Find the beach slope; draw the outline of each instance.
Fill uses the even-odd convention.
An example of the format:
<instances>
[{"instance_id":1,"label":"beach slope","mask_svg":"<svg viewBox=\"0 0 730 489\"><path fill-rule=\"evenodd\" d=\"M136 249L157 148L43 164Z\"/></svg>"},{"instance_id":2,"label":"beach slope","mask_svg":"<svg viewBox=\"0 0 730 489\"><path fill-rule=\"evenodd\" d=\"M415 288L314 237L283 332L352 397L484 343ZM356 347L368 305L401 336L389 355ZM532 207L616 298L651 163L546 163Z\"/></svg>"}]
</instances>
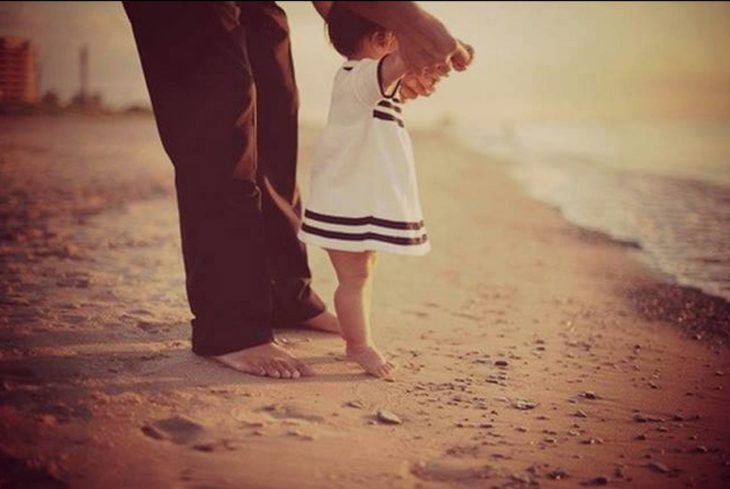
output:
<instances>
[{"instance_id":1,"label":"beach slope","mask_svg":"<svg viewBox=\"0 0 730 489\"><path fill-rule=\"evenodd\" d=\"M243 375L191 354L172 174L156 142L153 122L141 118L126 138L118 138L121 122L76 122L76 146L111 140L96 153L67 157L75 146L36 150L30 142L1 135L3 189L0 310L0 487L318 488L577 487L582 484L645 488L725 488L730 477L729 358L727 348L712 341L701 341L660 314L646 313L683 304L685 294L651 295L669 287L636 259L637 250L571 226L556 211L528 198L508 176L507 164L470 152L437 133L413 134L423 203L433 251L424 258L381 256L376 274L373 317L376 341L400 366L395 383L369 378L344 359L341 339L308 331L280 331L279 340L320 373L315 377L293 381L261 379ZM316 288L330 303L335 278L322 250L310 250ZM72 186L57 183L58 167L29 164L68 158L64 171L86 176ZM317 131L302 130L303 187ZM712 322L728 311L718 304L711 312L696 313L695 322ZM53 122L44 121L44 133L53 138ZM112 171L98 160L117 163Z\"/></svg>"}]
</instances>

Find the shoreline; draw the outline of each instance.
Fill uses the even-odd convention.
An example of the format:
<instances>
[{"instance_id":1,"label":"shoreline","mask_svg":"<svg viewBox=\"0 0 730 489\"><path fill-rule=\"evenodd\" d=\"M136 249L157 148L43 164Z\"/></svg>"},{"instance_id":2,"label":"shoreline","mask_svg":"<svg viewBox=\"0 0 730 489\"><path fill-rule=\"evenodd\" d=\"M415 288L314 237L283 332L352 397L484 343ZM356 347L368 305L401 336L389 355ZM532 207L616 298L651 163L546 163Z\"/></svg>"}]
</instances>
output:
<instances>
[{"instance_id":1,"label":"shoreline","mask_svg":"<svg viewBox=\"0 0 730 489\"><path fill-rule=\"evenodd\" d=\"M424 258L404 259L383 254L378 265L373 311L376 340L400 366L395 383L376 381L342 358L342 341L329 335L298 330L277 332L277 338L319 374L296 382L248 377L192 354L171 172L158 146L152 120L136 126L111 154L92 152L93 165L67 158L63 171L90 176L68 191L88 198L89 188L125 190L114 183L160 185L157 193L138 192L133 203L106 198L113 207L79 216L45 212L42 205L55 205L47 185L58 184L53 165L42 166L62 153L47 148L22 166L26 171L44 169L36 179L11 181L19 200L0 201L4 238L0 246L0 375L0 463L4 467L0 482L35 481L58 487L141 487L372 488L397 489L578 487L603 483L630 488L724 487L730 475L730 432L726 410L730 397L730 354L712 342L694 341L662 319L645 319L630 300L627 285L657 284L651 270L629 255L636 252L570 224L555 210L526 196L498 162L460 147L434 133L413 133L424 211L434 249ZM315 288L330 305L335 279L324 252L310 248ZM81 144L96 140L119 145L121 126L82 126L73 128ZM317 132L302 130L302 172L311 153ZM0 175L22 176L16 161L7 157ZM127 162L110 177L103 163ZM69 200L86 210L83 198ZM34 226L14 227L23 218ZM379 416L383 409L398 417Z\"/></svg>"},{"instance_id":2,"label":"shoreline","mask_svg":"<svg viewBox=\"0 0 730 489\"><path fill-rule=\"evenodd\" d=\"M640 257L628 256L640 266L645 268L648 277L626 287L619 287L618 291L624 295L626 299L633 303L637 311L647 320L668 323L682 331L687 337L696 340L705 340L713 344L724 347L730 347L730 302L721 297L710 294L700 288L679 283L676 278L651 265ZM588 229L566 220L577 229L582 238L588 240L601 240L617 247L647 253L639 243L617 239L604 232ZM684 307L687 303L692 307Z\"/></svg>"},{"instance_id":3,"label":"shoreline","mask_svg":"<svg viewBox=\"0 0 730 489\"><path fill-rule=\"evenodd\" d=\"M461 133L455 129L448 132L458 142L462 142L478 153L509 162L511 173L531 197L560 209L566 219L584 228L605 233L612 238L642 246L647 264L678 284L703 290L706 294L730 301L730 295L725 278L728 274L722 231L730 218L725 209L730 187L719 163L703 165L699 164L703 159L700 141L704 142L708 153L719 147L697 126L680 126L684 130L676 135L678 152L684 155L683 160L698 160L698 169L693 171L667 152L662 159L656 153L644 163L636 160L643 146L637 142L642 131L598 126L588 135L604 135L607 141L596 141L594 150L582 149L575 136L581 132L576 125L551 135L563 144L563 149L541 149L540 143L549 148L550 144L531 134L528 126L520 137L491 134L487 131ZM672 136L672 131L658 123L645 127ZM539 136L540 130L550 132L551 125L533 129ZM690 140L694 142L692 155L686 153ZM609 146L614 148L612 157L606 150Z\"/></svg>"},{"instance_id":4,"label":"shoreline","mask_svg":"<svg viewBox=\"0 0 730 489\"><path fill-rule=\"evenodd\" d=\"M623 292L635 305L647 320L668 322L681 330L689 337L696 340L706 339L725 347L730 346L730 302L725 298L708 292L697 286L682 284L677 277L659 268L654 262L653 256L639 241L619 238L611 235L609 232L584 226L572 221L565 216L561 206L534 197L511 175L509 170L505 170L520 188L526 197L559 213L561 218L574 227L580 239L603 241L616 246L641 252L642 257L630 257L653 278L646 279L639 285L625 288ZM452 143L487 160L495 161L507 167L517 164L516 160L511 157L493 155L470 148L459 140L457 136L447 132L442 134L437 131L432 132L446 137ZM683 310L677 303L685 304L689 303L695 306L695 310ZM657 296L661 298L659 304L656 300ZM706 319L711 317L711 323ZM427 133L431 131L421 131Z\"/></svg>"},{"instance_id":5,"label":"shoreline","mask_svg":"<svg viewBox=\"0 0 730 489\"><path fill-rule=\"evenodd\" d=\"M640 257L633 256L629 252L628 257L645 269L647 277L625 287L616 288L628 300L633 303L636 309L646 320L666 322L677 328L692 340L705 340L722 347L730 347L730 302L724 298L710 294L698 287L681 284L672 276L652 265ZM575 227L579 239L584 239L590 242L601 241L631 251L636 250L643 254L649 254L639 243L615 238L602 231L585 228L564 218L570 225ZM553 208L563 216L558 206L551 206L541 201L535 201ZM688 303L691 307L685 307Z\"/></svg>"}]
</instances>

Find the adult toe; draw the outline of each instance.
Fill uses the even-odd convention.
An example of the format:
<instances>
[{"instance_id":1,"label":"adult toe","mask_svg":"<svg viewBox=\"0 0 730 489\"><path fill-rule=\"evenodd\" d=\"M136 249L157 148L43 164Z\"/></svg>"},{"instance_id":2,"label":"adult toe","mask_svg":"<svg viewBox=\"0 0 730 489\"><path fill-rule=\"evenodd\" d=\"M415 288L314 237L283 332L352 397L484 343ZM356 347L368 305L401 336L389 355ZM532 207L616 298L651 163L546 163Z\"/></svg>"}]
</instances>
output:
<instances>
[{"instance_id":1,"label":"adult toe","mask_svg":"<svg viewBox=\"0 0 730 489\"><path fill-rule=\"evenodd\" d=\"M303 376L314 376L316 373L312 368L303 362L296 360L295 360L294 364L297 371Z\"/></svg>"},{"instance_id":2,"label":"adult toe","mask_svg":"<svg viewBox=\"0 0 730 489\"><path fill-rule=\"evenodd\" d=\"M263 367L266 373L266 376L274 378L280 378L281 374L280 373L273 362L268 362L263 365Z\"/></svg>"},{"instance_id":3,"label":"adult toe","mask_svg":"<svg viewBox=\"0 0 730 489\"><path fill-rule=\"evenodd\" d=\"M294 367L290 367L287 362L279 360L274 362L275 366L281 377L287 379L292 378L293 374L295 370Z\"/></svg>"},{"instance_id":4,"label":"adult toe","mask_svg":"<svg viewBox=\"0 0 730 489\"><path fill-rule=\"evenodd\" d=\"M243 372L258 376L267 376L267 371L263 366L254 364L249 364L243 363L245 364L241 364L239 370Z\"/></svg>"}]
</instances>

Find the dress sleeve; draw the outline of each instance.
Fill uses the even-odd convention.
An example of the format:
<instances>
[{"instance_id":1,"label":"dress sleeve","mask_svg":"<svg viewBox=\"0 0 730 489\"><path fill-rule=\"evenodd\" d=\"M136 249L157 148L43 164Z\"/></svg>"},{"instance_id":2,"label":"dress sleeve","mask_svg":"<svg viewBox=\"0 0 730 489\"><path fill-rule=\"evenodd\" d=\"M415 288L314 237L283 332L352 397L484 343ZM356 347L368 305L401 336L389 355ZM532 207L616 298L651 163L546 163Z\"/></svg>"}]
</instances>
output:
<instances>
[{"instance_id":1,"label":"dress sleeve","mask_svg":"<svg viewBox=\"0 0 730 489\"><path fill-rule=\"evenodd\" d=\"M348 75L350 88L357 101L368 108L374 107L380 99L388 97L382 91L380 80L380 65L383 60L365 59L358 62L350 71Z\"/></svg>"}]
</instances>

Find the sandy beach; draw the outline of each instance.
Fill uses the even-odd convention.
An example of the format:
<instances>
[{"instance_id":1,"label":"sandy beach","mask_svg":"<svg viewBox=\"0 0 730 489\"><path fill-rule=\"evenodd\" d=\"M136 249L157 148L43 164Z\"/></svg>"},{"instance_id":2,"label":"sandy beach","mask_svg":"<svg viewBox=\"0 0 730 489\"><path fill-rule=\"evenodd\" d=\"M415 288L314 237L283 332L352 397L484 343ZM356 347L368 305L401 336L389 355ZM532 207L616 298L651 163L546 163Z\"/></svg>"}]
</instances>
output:
<instances>
[{"instance_id":1,"label":"sandy beach","mask_svg":"<svg viewBox=\"0 0 730 489\"><path fill-rule=\"evenodd\" d=\"M171 169L160 148L151 118L86 119L80 118L0 119L0 435L0 488L36 488L506 488L609 486L632 488L722 488L730 484L730 356L727 346L730 312L728 303L668 283L640 261L640 251L570 225L557 210L530 199L508 175L509 164L468 151L437 132L413 132L423 205L434 251L422 259L381 255L375 281L374 322L376 340L400 366L395 383L369 378L344 359L341 339L309 331L279 331L278 339L319 372L316 377L285 381L245 376L192 354ZM335 278L322 250L309 250L317 290L330 304ZM304 128L300 153L303 185L318 131Z\"/></svg>"}]
</instances>

